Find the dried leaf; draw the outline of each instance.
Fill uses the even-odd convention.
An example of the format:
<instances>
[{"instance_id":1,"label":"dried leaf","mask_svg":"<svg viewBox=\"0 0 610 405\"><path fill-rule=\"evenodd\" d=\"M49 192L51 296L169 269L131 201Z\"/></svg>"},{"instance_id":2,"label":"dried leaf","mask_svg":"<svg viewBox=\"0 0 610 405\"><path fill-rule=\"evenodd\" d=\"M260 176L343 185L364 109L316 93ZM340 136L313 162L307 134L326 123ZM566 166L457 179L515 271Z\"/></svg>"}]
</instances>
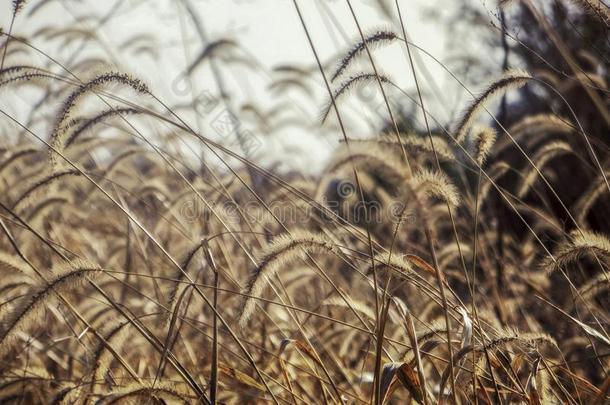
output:
<instances>
[{"instance_id":1,"label":"dried leaf","mask_svg":"<svg viewBox=\"0 0 610 405\"><path fill-rule=\"evenodd\" d=\"M262 385L258 383L255 379L244 373L232 367L230 367L220 362L218 367L221 372L227 376L231 378L237 382L256 389L263 392L266 392L266 388Z\"/></svg>"},{"instance_id":2,"label":"dried leaf","mask_svg":"<svg viewBox=\"0 0 610 405\"><path fill-rule=\"evenodd\" d=\"M399 382L408 390L414 400L419 403L423 403L423 392L418 375L408 363L404 362L394 362L392 363L388 363L383 366L381 378L381 393L382 403L385 403L390 397L397 387L396 383Z\"/></svg>"}]
</instances>

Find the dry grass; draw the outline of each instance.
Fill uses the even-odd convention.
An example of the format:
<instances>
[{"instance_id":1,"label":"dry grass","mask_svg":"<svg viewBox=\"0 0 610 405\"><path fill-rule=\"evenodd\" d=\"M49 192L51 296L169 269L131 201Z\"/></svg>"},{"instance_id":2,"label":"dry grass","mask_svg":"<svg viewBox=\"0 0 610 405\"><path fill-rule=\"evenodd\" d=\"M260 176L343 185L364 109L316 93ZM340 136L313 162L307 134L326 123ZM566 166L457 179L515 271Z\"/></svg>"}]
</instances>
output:
<instances>
[{"instance_id":1,"label":"dry grass","mask_svg":"<svg viewBox=\"0 0 610 405\"><path fill-rule=\"evenodd\" d=\"M610 312L610 240L595 214L610 208L606 175L609 153L597 139L591 143L576 117L534 112L509 125L495 120L484 122L494 98L523 86L535 86L554 73L510 71L480 91L455 122L419 133L400 131L390 111L389 133L374 139L350 139L340 109L355 85L394 87L392 80L378 72L371 49L396 42L411 52L412 46L390 29L361 36L334 69L319 65L323 78L313 69L285 66L275 69L285 77L270 87L276 91L292 86L308 92L307 80L325 81L329 93L323 121L339 120L342 142L321 174L282 173L256 163L245 149L227 147L194 130L148 86L128 74L107 71L93 76L88 62L64 67L57 74L57 61L11 31L28 9L31 19L43 3L15 1L11 26L2 36L1 88L6 92L34 86L44 96L41 103L57 104L56 114L44 118L50 133L32 130L33 110L27 123L2 111L0 222L0 401L4 403L282 403L458 403L601 404L610 402ZM240 47L232 39L210 41L186 72L190 78L198 68ZM574 74L575 83L608 95L604 78ZM609 10L599 1L580 1L586 12L600 15L606 24ZM45 68L18 64L22 53L46 57ZM183 138L207 154L197 162L185 156ZM266 125L275 120L274 113L263 114L252 104L239 109L256 115ZM367 70L336 84L359 60ZM574 178L565 178L564 158L579 164ZM429 124L423 94L416 103ZM67 29L60 36L94 35Z\"/></svg>"}]
</instances>

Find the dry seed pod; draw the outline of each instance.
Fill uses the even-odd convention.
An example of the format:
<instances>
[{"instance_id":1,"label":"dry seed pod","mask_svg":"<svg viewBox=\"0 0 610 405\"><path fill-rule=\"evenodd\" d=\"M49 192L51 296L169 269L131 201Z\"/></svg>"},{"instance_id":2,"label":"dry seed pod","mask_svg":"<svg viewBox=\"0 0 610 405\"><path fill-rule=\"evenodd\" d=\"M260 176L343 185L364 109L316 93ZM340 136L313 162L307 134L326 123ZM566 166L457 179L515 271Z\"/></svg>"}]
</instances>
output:
<instances>
[{"instance_id":1,"label":"dry seed pod","mask_svg":"<svg viewBox=\"0 0 610 405\"><path fill-rule=\"evenodd\" d=\"M67 130L70 118L78 103L84 96L92 92L96 92L100 87L118 84L130 88L139 94L151 94L146 85L141 81L126 74L111 72L99 75L91 80L82 84L68 96L57 116L55 124L50 137L50 141L52 148L50 152L51 161L56 168L59 163L59 153L62 153L65 147L65 142L69 135Z\"/></svg>"},{"instance_id":2,"label":"dry seed pod","mask_svg":"<svg viewBox=\"0 0 610 405\"><path fill-rule=\"evenodd\" d=\"M585 231L580 232L574 231L571 235L571 239L560 244L553 255L554 259L549 257L542 262L542 267L546 270L552 272L579 260L586 255L592 254L602 259L607 260L610 256L610 240L604 235L597 233Z\"/></svg>"},{"instance_id":3,"label":"dry seed pod","mask_svg":"<svg viewBox=\"0 0 610 405\"><path fill-rule=\"evenodd\" d=\"M474 152L473 156L475 160L479 166L483 166L488 156L490 155L492 147L494 146L496 139L496 132L492 128L485 126L475 126L471 132L472 136L472 141Z\"/></svg>"},{"instance_id":4,"label":"dry seed pod","mask_svg":"<svg viewBox=\"0 0 610 405\"><path fill-rule=\"evenodd\" d=\"M438 198L447 203L453 206L458 206L460 203L460 197L456 187L452 184L447 175L442 172L423 169L415 174L412 181L413 187L416 191L422 192L429 197Z\"/></svg>"},{"instance_id":5,"label":"dry seed pod","mask_svg":"<svg viewBox=\"0 0 610 405\"><path fill-rule=\"evenodd\" d=\"M454 132L454 137L457 142L463 142L468 132L472 126L479 113L483 110L489 101L496 96L502 94L511 89L515 89L521 87L533 78L527 72L519 70L513 70L505 73L501 78L494 82L479 95L466 110L458 123Z\"/></svg>"},{"instance_id":6,"label":"dry seed pod","mask_svg":"<svg viewBox=\"0 0 610 405\"><path fill-rule=\"evenodd\" d=\"M365 85L371 83L376 83L379 81L384 84L392 84L391 80L383 74L365 73L361 72L351 77L342 83L337 91L334 92L333 98L337 104L350 90L356 87ZM333 109L333 103L329 102L322 112L320 121L324 124Z\"/></svg>"},{"instance_id":7,"label":"dry seed pod","mask_svg":"<svg viewBox=\"0 0 610 405\"><path fill-rule=\"evenodd\" d=\"M370 34L365 36L363 41L361 40L354 45L342 59L331 77L331 81L335 81L340 76L347 70L353 60L363 53L367 47L370 49L375 46L379 46L390 43L399 38L395 33L388 30L378 30Z\"/></svg>"},{"instance_id":8,"label":"dry seed pod","mask_svg":"<svg viewBox=\"0 0 610 405\"><path fill-rule=\"evenodd\" d=\"M261 296L265 287L270 279L285 265L299 258L304 258L306 252L314 252L321 251L336 254L340 253L338 247L323 235L304 231L298 231L283 235L276 238L272 244L263 252L261 262L251 274L243 293L247 295L243 302L239 317L239 323L243 328L254 311L256 303L256 299Z\"/></svg>"},{"instance_id":9,"label":"dry seed pod","mask_svg":"<svg viewBox=\"0 0 610 405\"><path fill-rule=\"evenodd\" d=\"M27 330L31 327L36 325L45 306L48 305L55 300L57 294L61 294L79 287L89 277L99 274L100 270L99 266L83 261L77 261L65 270L60 270L56 272L54 277L46 284L34 291L31 296L22 299L21 303L10 315L6 316L0 335L0 352L5 354L15 342L19 331Z\"/></svg>"},{"instance_id":10,"label":"dry seed pod","mask_svg":"<svg viewBox=\"0 0 610 405\"><path fill-rule=\"evenodd\" d=\"M535 153L532 160L536 168L532 167L528 170L524 177L517 193L518 198L523 198L528 192L534 184L540 170L542 170L543 166L551 160L563 154L572 153L572 148L568 143L560 141L548 143Z\"/></svg>"}]
</instances>

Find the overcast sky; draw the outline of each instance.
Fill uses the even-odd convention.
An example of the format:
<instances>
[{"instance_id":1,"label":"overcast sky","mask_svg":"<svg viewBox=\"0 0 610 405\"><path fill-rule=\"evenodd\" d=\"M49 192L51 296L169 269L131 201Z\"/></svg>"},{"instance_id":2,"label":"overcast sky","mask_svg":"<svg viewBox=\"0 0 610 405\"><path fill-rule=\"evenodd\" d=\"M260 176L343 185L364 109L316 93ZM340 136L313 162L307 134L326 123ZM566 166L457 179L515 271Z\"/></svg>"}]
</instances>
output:
<instances>
[{"instance_id":1,"label":"overcast sky","mask_svg":"<svg viewBox=\"0 0 610 405\"><path fill-rule=\"evenodd\" d=\"M219 68L231 97L233 110L238 112L240 106L250 103L264 111L278 106L286 121L306 121L312 126L287 125L270 134L261 134L257 126L245 116L240 123L241 127L253 132L262 145L257 152L257 159L278 161L280 154L288 166L318 170L339 139L339 134L331 119L323 128L318 125L319 113L329 99L318 71L312 75L310 84L312 96L305 97L302 90L294 89L287 92L271 91L269 87L278 74L273 72L273 67L280 65L313 66L314 59L291 0L189 0L201 21L209 41L227 38L237 41L242 51L234 51L238 55L252 55L259 66L255 69L236 64L219 62ZM155 93L172 105L185 103L206 93L217 95L218 91L209 64L204 64L192 73L192 82L185 81L183 73L202 49L202 42L181 1L157 0L121 0L117 3L90 0L66 1L57 0L30 15L38 1L30 1L16 20L14 32L29 37L43 26L57 29L84 28L96 32L97 38L84 43L81 38L68 43L39 36L31 41L64 63L74 61L75 50L82 49L75 60L96 55L108 61L118 69L132 73L146 81ZM344 0L299 0L303 13L317 48L324 62L335 63L357 38L357 28ZM444 16L456 2L441 0L401 0L400 4L408 34L414 42L441 60L447 58L450 32L444 29L438 15ZM421 53L417 66L428 107L441 123L446 123L464 98L457 85L438 64ZM351 137L373 136L384 112L380 96L375 88L367 88L347 98L342 107ZM414 88L404 45L396 43L385 49L375 50L375 57L381 70L411 95ZM400 33L393 0L387 2L393 14L390 20L381 12L376 0L352 0L355 11L365 32L381 27L389 27ZM2 92L0 103L18 116L32 103L29 95ZM204 116L183 111L184 117L198 127L201 132L213 138L218 136L209 129L220 110ZM6 29L10 22L10 0L2 0L0 23ZM153 37L125 46L124 44L139 34L148 34ZM370 71L368 61L364 59L355 70ZM99 19L111 12L113 16L103 25L99 26ZM48 60L40 58L38 64L48 65ZM432 11L438 14L435 18L428 17ZM366 103L358 102L360 96L366 99ZM414 105L401 105L409 110Z\"/></svg>"}]
</instances>

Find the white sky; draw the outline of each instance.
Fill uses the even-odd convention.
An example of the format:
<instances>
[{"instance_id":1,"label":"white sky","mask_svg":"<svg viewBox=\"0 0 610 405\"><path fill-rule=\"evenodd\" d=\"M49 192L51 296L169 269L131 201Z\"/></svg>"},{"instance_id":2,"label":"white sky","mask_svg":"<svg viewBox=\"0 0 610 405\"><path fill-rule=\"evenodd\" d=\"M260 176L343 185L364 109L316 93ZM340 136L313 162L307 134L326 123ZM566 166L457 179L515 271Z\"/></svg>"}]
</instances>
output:
<instances>
[{"instance_id":1,"label":"white sky","mask_svg":"<svg viewBox=\"0 0 610 405\"><path fill-rule=\"evenodd\" d=\"M284 94L270 91L268 87L278 75L271 70L276 65L313 66L314 60L291 0L190 0L197 12L211 41L223 38L235 39L242 49L255 56L262 68L254 69L220 63L220 71L227 85L234 109L245 103L251 103L264 110L280 106L282 117L304 120L312 124L311 128L287 126L272 134L262 133L247 117L241 117L241 127L251 131L261 142L262 147L255 153L255 159L261 161L281 161L285 166L314 171L318 170L337 143L340 133L332 121L322 128L318 124L319 113L328 99L321 77L316 70L310 82L314 96L312 102L297 89ZM97 43L90 41L76 60L93 55L101 56L123 71L130 72L143 79L155 93L170 105L188 102L204 90L218 95L209 64L204 64L193 73L194 86L190 87L181 78L181 74L202 49L202 43L180 1L158 0L120 0L120 5L108 23L96 28L97 18L78 22L75 18L91 15L104 16L116 3L109 1L84 0L80 2L57 0L32 16L27 15L37 1L29 2L15 22L14 34L28 36L43 26L64 29L76 27L94 29L99 39ZM357 37L357 29L344 0L299 0L302 11L323 61L337 61ZM409 36L414 42L442 60L448 55L448 34L439 20L423 17L430 9L442 14L455 2L444 0L400 0L401 8ZM463 94L442 68L422 54L418 68L427 106L441 123L447 123L451 115L463 105ZM375 130L369 123L380 123L380 114L385 114L378 89L373 86L357 94L350 94L340 106L347 124L350 137L374 136ZM402 88L412 93L414 85L403 44L395 43L389 47L375 51L375 58L382 71ZM398 34L401 28L381 14L375 0L351 0L365 33L380 27L393 27ZM63 62L68 62L82 40L65 45L59 40L46 40L40 35L31 42ZM0 104L20 118L31 103L31 95L10 93L5 90L0 95ZM120 44L140 33L152 34L156 55L144 53L133 55L134 47L123 49ZM180 115L197 127L203 134L216 139L211 122L223 109L220 108L200 118L188 111L181 111ZM6 30L11 20L10 1L3 0L0 6L0 23ZM359 95L368 95L375 101L366 104L356 101ZM370 71L368 60L363 57L359 71ZM42 58L37 63L47 65L49 61ZM394 9L394 0L385 2ZM425 78L433 78L433 85Z\"/></svg>"}]
</instances>

